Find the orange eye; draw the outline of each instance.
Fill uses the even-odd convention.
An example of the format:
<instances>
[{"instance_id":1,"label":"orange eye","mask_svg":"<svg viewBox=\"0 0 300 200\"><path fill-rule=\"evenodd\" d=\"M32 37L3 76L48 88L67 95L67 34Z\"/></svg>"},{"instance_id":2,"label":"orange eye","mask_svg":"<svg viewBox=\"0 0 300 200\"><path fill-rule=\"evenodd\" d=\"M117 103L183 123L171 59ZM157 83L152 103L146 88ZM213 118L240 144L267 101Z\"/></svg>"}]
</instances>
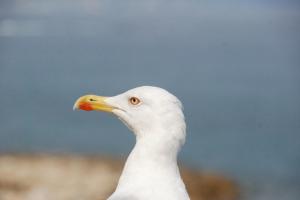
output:
<instances>
[{"instance_id":1,"label":"orange eye","mask_svg":"<svg viewBox=\"0 0 300 200\"><path fill-rule=\"evenodd\" d=\"M131 97L129 100L129 102L133 105L137 105L141 102L140 101L137 97Z\"/></svg>"}]
</instances>

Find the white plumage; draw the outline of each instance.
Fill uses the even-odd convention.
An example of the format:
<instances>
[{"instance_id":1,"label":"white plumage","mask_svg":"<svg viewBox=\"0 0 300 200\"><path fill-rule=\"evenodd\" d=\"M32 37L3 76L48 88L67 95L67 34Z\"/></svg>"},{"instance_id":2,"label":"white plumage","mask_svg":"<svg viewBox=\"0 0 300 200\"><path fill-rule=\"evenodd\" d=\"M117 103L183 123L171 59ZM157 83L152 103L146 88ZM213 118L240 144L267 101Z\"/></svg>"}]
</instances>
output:
<instances>
[{"instance_id":1,"label":"white plumage","mask_svg":"<svg viewBox=\"0 0 300 200\"><path fill-rule=\"evenodd\" d=\"M190 200L180 175L177 163L177 155L181 147L184 143L186 134L186 127L181 103L176 97L165 90L157 87L147 86L143 86L128 91L122 94L112 97L105 97L102 103L111 107L110 111L114 114L132 130L136 137L136 143L127 160L115 191L107 200Z\"/></svg>"}]
</instances>

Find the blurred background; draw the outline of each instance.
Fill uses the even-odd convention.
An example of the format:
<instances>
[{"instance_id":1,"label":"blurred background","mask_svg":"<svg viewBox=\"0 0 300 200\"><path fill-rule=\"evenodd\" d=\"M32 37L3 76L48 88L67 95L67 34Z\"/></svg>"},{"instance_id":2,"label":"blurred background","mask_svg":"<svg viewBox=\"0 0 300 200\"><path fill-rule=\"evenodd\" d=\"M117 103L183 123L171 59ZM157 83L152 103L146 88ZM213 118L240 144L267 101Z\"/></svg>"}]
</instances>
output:
<instances>
[{"instance_id":1,"label":"blurred background","mask_svg":"<svg viewBox=\"0 0 300 200\"><path fill-rule=\"evenodd\" d=\"M300 198L300 14L300 2L296 0L246 0L242 1L146 0L0 0L0 153L23 152L73 153L80 154L100 154L126 157L134 145L135 139L128 129L114 117L103 113L72 112L72 106L77 97L87 93L95 93L101 95L115 95L131 88L143 85L152 85L165 88L180 98L184 105L188 131L186 144L180 154L181 162L194 168L212 171L231 177L239 183L243 189L245 199L295 200Z\"/></svg>"}]
</instances>

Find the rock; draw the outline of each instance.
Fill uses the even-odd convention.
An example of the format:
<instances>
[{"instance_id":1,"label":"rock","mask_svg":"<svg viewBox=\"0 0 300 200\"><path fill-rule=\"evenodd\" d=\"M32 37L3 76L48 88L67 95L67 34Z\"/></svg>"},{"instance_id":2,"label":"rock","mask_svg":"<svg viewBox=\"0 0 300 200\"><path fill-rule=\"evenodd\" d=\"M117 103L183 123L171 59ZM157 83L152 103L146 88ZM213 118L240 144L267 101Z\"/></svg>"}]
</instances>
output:
<instances>
[{"instance_id":1,"label":"rock","mask_svg":"<svg viewBox=\"0 0 300 200\"><path fill-rule=\"evenodd\" d=\"M114 191L124 163L124 161L107 157L89 156L53 155L10 155L0 155L0 199L3 200L105 200ZM238 188L236 184L224 177L206 173L201 173L197 171L183 168L182 175L192 200L234 200L238 199Z\"/></svg>"}]
</instances>

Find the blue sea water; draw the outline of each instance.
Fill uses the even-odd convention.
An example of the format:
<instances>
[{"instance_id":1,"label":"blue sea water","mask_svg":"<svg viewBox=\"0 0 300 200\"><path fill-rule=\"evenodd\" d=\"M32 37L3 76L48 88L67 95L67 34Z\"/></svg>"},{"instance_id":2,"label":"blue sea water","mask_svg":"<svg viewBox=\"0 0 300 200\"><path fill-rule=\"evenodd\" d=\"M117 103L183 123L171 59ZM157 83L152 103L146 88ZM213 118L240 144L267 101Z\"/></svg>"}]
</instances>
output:
<instances>
[{"instance_id":1,"label":"blue sea water","mask_svg":"<svg viewBox=\"0 0 300 200\"><path fill-rule=\"evenodd\" d=\"M11 152L94 153L127 156L134 144L134 137L126 127L112 116L102 113L72 111L73 104L77 97L87 93L95 93L101 95L114 95L139 85L155 85L168 89L182 100L188 128L187 141L180 155L180 161L193 167L224 174L236 180L243 188L242 199L269 200L283 199L295 200L300 198L300 111L299 30L299 5L293 1L278 4L271 1L245 3L221 4L190 1L140 1L139 3L131 1L46 1L28 0L26 1L1 1L0 10L0 152Z\"/></svg>"}]
</instances>

